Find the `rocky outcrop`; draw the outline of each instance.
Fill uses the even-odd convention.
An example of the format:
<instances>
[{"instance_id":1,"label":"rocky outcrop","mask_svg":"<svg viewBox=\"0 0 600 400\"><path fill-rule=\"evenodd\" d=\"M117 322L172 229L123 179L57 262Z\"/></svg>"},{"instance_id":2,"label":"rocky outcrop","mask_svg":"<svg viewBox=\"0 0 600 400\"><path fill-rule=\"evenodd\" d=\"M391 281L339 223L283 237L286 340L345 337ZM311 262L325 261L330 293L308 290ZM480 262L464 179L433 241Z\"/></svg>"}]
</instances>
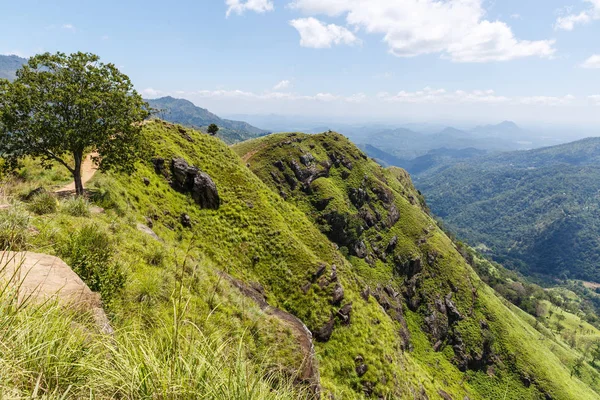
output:
<instances>
[{"instance_id":1,"label":"rocky outcrop","mask_svg":"<svg viewBox=\"0 0 600 400\"><path fill-rule=\"evenodd\" d=\"M103 309L100 295L93 292L69 266L59 258L48 255L29 252L15 252L5 251L0 253L0 280L7 282L16 291L19 302L43 302L49 299L56 298L60 304L86 312L90 312L93 317L98 328L102 333L112 334L113 330Z\"/></svg>"},{"instance_id":2,"label":"rocky outcrop","mask_svg":"<svg viewBox=\"0 0 600 400\"><path fill-rule=\"evenodd\" d=\"M171 186L176 190L183 193L190 193L195 202L203 209L218 209L221 202L216 185L208 174L199 170L199 168L189 165L183 158L174 158L171 162Z\"/></svg>"},{"instance_id":3,"label":"rocky outcrop","mask_svg":"<svg viewBox=\"0 0 600 400\"><path fill-rule=\"evenodd\" d=\"M309 385L313 398L319 399L321 391L319 370L312 339L314 338L310 331L299 318L278 308L270 306L266 300L264 294L264 288L259 283L253 283L249 285L223 272L218 273L239 290L242 294L251 299L266 313L275 317L283 324L290 327L304 355L304 360L299 372L298 379L300 384ZM329 338L333 329L333 322L329 332L323 332L323 335ZM315 338L319 339L316 333Z\"/></svg>"}]
</instances>

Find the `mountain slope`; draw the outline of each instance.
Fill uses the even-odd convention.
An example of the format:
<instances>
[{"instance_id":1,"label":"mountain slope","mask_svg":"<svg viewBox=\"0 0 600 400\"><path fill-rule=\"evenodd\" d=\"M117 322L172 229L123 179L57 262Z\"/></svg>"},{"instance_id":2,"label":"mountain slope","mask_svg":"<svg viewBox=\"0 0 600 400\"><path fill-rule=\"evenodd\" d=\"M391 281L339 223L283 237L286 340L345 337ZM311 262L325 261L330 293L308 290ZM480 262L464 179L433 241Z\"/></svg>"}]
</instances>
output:
<instances>
[{"instance_id":1,"label":"mountain slope","mask_svg":"<svg viewBox=\"0 0 600 400\"><path fill-rule=\"evenodd\" d=\"M484 245L497 261L526 272L537 272L554 276L567 276L600 282L600 244L597 239L600 231L600 218L598 202L598 194L600 190L600 138L591 138L567 144L524 152L512 152L472 159L453 166L435 171L418 179L416 184L426 195L433 212L442 218L448 226L473 245Z\"/></svg>"},{"instance_id":2,"label":"mountain slope","mask_svg":"<svg viewBox=\"0 0 600 400\"><path fill-rule=\"evenodd\" d=\"M100 287L115 331L117 347L105 338L100 346L110 350L106 355L84 341L71 358L78 368L59 378L48 357L38 357L25 364L27 375L18 386L28 398L40 386L76 397L114 398L189 397L215 389L215 398L275 398L287 381L293 380L298 388L311 388L302 398L319 391L322 398L353 399L367 398L446 399L596 399L600 375L591 367L585 365L580 379L570 374L571 363L580 353L554 340L550 334L543 342L532 318L500 300L491 289L480 280L451 241L436 225L407 174L398 168L382 169L342 136L334 133L315 135L285 134L264 137L230 148L219 139L161 121L144 124L149 153L133 174L97 173L87 187L95 211L80 212L63 199L57 212L55 198L50 197L49 210L17 220L23 225L19 244L30 250L58 255L82 274L102 260ZM219 392L228 386L217 380L213 386L199 366L206 365L193 349L198 341L233 353L210 369L248 389L258 378L261 392ZM62 187L65 174L33 168L29 161L9 185L8 195L18 200L42 184ZM312 344L308 332L294 328L297 317L312 332ZM82 368L85 362L102 368L103 374ZM108 262L101 257L107 242L111 250ZM307 362L319 369L305 376ZM25 204L33 210L38 201L34 198ZM138 351L133 359L120 352ZM63 344L67 335L49 342ZM18 351L10 360L22 360ZM18 201L13 211L23 210Z\"/></svg>"},{"instance_id":3,"label":"mountain slope","mask_svg":"<svg viewBox=\"0 0 600 400\"><path fill-rule=\"evenodd\" d=\"M0 55L0 79L7 79L11 80L16 77L15 73L21 66L27 62L27 59L19 57L15 55Z\"/></svg>"},{"instance_id":4,"label":"mountain slope","mask_svg":"<svg viewBox=\"0 0 600 400\"><path fill-rule=\"evenodd\" d=\"M540 342L531 321L514 308L506 306L487 285L483 284L453 244L427 213L426 205L405 172L397 168L383 169L371 161L343 136L331 133L316 135L288 134L273 135L235 145L234 149L258 176L282 197L302 210L340 250L351 264L362 292L360 303L378 303L397 324L397 337L401 362L417 379L405 378L415 386L407 391L419 399L413 388L428 379L443 383L431 393L426 386L424 391L431 397L454 398L563 398L598 397L583 382L570 380L569 366L561 362L551 343ZM380 389L382 381L369 383L361 380L362 388L370 393L372 388ZM343 326L334 330L332 340L344 332ZM329 356L330 342L319 348ZM395 391L393 397L407 396L407 392ZM348 335L345 340L348 347L354 347Z\"/></svg>"},{"instance_id":5,"label":"mountain slope","mask_svg":"<svg viewBox=\"0 0 600 400\"><path fill-rule=\"evenodd\" d=\"M196 106L190 101L183 99L177 99L169 96L162 98L147 100L151 107L158 110L158 116L164 120L199 129L205 128L211 124L219 125L220 132L216 135L228 143L234 143L263 135L268 133L267 131L257 128L245 122L223 119L205 109Z\"/></svg>"}]
</instances>

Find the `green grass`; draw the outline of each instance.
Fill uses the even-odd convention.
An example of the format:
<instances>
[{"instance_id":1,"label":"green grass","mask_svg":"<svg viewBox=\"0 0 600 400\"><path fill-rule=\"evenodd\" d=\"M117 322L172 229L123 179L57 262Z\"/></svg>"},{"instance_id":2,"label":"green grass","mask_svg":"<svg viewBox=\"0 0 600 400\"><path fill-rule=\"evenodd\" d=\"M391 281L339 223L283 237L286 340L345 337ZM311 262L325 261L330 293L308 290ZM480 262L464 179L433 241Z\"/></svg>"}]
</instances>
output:
<instances>
[{"instance_id":1,"label":"green grass","mask_svg":"<svg viewBox=\"0 0 600 400\"><path fill-rule=\"evenodd\" d=\"M63 399L70 398L125 399L156 398L257 399L296 399L303 395L292 386L292 381L268 364L267 359L248 361L244 336L232 338L229 331L216 329L208 336L191 321L188 314L194 311L189 305L189 299L180 294L171 299L174 311L172 319L163 321L158 327L163 333L160 337L137 329L125 328L117 330L113 337L98 333L91 316L61 307L54 298L40 304L32 302L18 303L11 289L3 285L0 289L0 398L32 398Z\"/></svg>"},{"instance_id":2,"label":"green grass","mask_svg":"<svg viewBox=\"0 0 600 400\"><path fill-rule=\"evenodd\" d=\"M293 385L304 357L289 326L262 309L220 277L219 270L263 289L270 305L293 313L314 332L340 309L330 302L334 285L307 284L322 263L329 277L334 264L345 293L343 304L352 303L351 323L345 326L336 319L333 335L327 343L314 343L324 396L356 400L369 394L384 398L413 398L423 391L433 400L441 389L457 399L517 398L538 399L546 392L556 399L593 399L599 396L583 382L570 376L569 357L557 356L524 316L503 303L474 273L448 237L437 226L405 171L380 168L340 135L276 134L230 148L218 139L188 129L189 140L172 127L155 121L144 126L152 156L166 159L167 168L172 157L182 157L211 176L218 189L222 204L218 210L201 210L188 195L172 191L167 177L155 172L150 159L142 160L132 175L98 173L88 185L91 204L104 208L104 212L87 214L90 207L64 199L55 213L36 215L17 206L25 219L3 217L12 211L0 211L0 219L19 221L27 229L22 248L61 256L90 275L80 272L92 286L103 272L89 268L98 255L105 266L118 265L123 277L122 287L110 286L120 279L108 277L105 296L116 335L112 340L90 334L89 319L49 305L48 323L65 327L75 321L83 327L80 339L76 330L68 349L56 349L61 359L37 360L25 340L15 341L6 369L17 371L3 391L29 397L34 392L42 370L41 386L49 396L97 397L148 398L187 398L206 393L206 398L300 398L304 385ZM373 190L387 189L400 216L395 226L355 233L365 243L368 253L385 247L395 235L398 241L392 254L371 264L329 241L321 215L334 209L357 223L360 210L349 200L349 190L364 186L372 200L365 206L385 219L390 211ZM459 371L451 343L445 338L438 352L433 351L432 337L423 328L435 302L449 294L464 319L451 327L453 336L462 338L467 352L478 353L492 333L494 354L498 357L491 369ZM334 151L352 163L352 168L333 167L329 176L316 180L311 194L272 181L273 162L298 157L308 151L321 163ZM360 294L367 286L374 291L386 285L396 289L411 337L412 351L401 350L400 325L387 314L372 296L366 301ZM424 262L417 294L422 304L410 312L402 293L407 287L407 278L394 265L417 257ZM38 324L36 348L62 345L63 328L44 332L44 321L32 319L30 324ZM38 185L35 168L15 183L10 194ZM6 335L27 335L27 322L7 324ZM149 220L160 241L136 228ZM59 380L50 372L56 360L66 369ZM359 378L356 368L359 355L369 369ZM191 216L192 229L181 226L181 213ZM40 315L34 308L21 310L18 318ZM327 197L333 198L321 212L313 204ZM243 155L256 151L252 157L244 161L233 152ZM427 262L428 253L437 253L436 262ZM525 375L533 382L528 388L522 381ZM278 194L280 189L286 190L287 202ZM482 330L480 321L487 321L489 331Z\"/></svg>"}]
</instances>

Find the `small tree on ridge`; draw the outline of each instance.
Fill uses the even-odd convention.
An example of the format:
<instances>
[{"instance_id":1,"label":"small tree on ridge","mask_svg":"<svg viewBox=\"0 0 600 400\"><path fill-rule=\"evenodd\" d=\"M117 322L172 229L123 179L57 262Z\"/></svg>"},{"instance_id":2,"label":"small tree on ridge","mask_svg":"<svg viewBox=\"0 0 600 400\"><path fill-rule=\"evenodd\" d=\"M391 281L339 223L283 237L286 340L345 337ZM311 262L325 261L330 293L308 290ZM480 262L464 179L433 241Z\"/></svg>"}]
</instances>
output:
<instances>
[{"instance_id":1,"label":"small tree on ridge","mask_svg":"<svg viewBox=\"0 0 600 400\"><path fill-rule=\"evenodd\" d=\"M77 52L68 56L61 52L54 54L46 53L32 57L18 72L15 82L0 79L0 153L9 169L15 169L21 159L28 156L38 157L46 167L53 161L60 163L73 175L77 195L83 194L83 186L81 178L81 167L86 152L95 151L99 154L94 160L101 170L113 169L131 171L134 163L139 157L143 145L141 123L148 115L148 106L134 89L128 77L120 72L113 64L103 64L95 54Z\"/></svg>"}]
</instances>

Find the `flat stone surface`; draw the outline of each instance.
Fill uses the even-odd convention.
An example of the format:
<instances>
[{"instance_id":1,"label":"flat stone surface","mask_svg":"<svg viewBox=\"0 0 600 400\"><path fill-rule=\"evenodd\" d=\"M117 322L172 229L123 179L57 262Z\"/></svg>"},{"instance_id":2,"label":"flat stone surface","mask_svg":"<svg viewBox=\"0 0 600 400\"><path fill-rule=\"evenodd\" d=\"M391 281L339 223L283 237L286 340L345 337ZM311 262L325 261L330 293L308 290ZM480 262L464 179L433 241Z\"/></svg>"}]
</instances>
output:
<instances>
[{"instance_id":1,"label":"flat stone surface","mask_svg":"<svg viewBox=\"0 0 600 400\"><path fill-rule=\"evenodd\" d=\"M0 256L0 279L7 281L18 291L18 301L32 301L37 302L56 297L61 304L83 310L91 312L100 330L105 333L112 333L108 319L102 307L100 295L91 291L76 273L62 260L53 256L30 252L19 252L1 251Z\"/></svg>"}]
</instances>

